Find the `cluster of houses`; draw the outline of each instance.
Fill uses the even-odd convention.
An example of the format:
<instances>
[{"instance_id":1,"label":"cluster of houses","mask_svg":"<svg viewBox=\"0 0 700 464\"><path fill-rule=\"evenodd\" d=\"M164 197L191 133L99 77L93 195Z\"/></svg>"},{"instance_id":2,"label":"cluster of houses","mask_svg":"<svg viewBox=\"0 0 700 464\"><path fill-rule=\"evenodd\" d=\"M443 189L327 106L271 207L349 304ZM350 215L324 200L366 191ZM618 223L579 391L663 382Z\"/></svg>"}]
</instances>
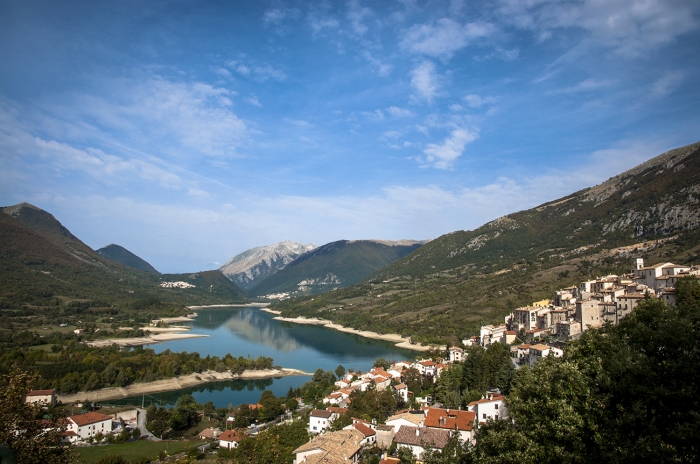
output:
<instances>
[{"instance_id":1,"label":"cluster of houses","mask_svg":"<svg viewBox=\"0 0 700 464\"><path fill-rule=\"evenodd\" d=\"M578 339L586 329L600 327L606 323L616 324L636 307L641 300L648 296L662 299L671 305L675 305L675 286L679 278L687 276L700 276L700 267L662 263L645 267L643 258L635 258L633 272L622 275L610 275L592 280L582 282L577 286L566 287L555 292L554 299L535 302L530 306L518 308L506 317L503 324L481 326L480 335L462 341L465 346L480 345L485 348L496 342L510 345L517 339L524 341L520 346L511 346L511 356L516 364L533 364L543 357L548 355L561 356L563 352L560 347L568 341ZM537 342L546 338L552 341L552 346Z\"/></svg>"},{"instance_id":2,"label":"cluster of houses","mask_svg":"<svg viewBox=\"0 0 700 464\"><path fill-rule=\"evenodd\" d=\"M490 420L506 419L508 415L503 396L495 391L480 399L469 404L467 410L457 410L431 406L426 406L416 410L402 410L389 417L384 424L377 424L376 421L369 422L356 418L352 418L352 423L339 431L328 431L332 423L342 415L348 413L348 408L331 406L324 410L313 410L309 417L309 431L316 435L309 442L293 451L296 455L295 464L312 464L342 462L358 463L363 448L376 446L387 451L394 443L397 448L408 448L419 461L427 450L442 450L454 434L460 442L474 442L474 434L480 423ZM399 462L385 456L384 462Z\"/></svg>"}]
</instances>

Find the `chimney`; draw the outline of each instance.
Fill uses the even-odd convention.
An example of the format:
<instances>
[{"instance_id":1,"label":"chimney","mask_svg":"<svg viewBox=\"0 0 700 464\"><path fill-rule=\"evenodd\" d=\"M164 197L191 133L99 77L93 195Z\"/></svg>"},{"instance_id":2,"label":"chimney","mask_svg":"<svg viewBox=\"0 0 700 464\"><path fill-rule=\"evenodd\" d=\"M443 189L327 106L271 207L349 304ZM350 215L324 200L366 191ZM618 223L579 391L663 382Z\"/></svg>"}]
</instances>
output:
<instances>
[{"instance_id":1,"label":"chimney","mask_svg":"<svg viewBox=\"0 0 700 464\"><path fill-rule=\"evenodd\" d=\"M419 428L416 428L416 436L419 437Z\"/></svg>"}]
</instances>

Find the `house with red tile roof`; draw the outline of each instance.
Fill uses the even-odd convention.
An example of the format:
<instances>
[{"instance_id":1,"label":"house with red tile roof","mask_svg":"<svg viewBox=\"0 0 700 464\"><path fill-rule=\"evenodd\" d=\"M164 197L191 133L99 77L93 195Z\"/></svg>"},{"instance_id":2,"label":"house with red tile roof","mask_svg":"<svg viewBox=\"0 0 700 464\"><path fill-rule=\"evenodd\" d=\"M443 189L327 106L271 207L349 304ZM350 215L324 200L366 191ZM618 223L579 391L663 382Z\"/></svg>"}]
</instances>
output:
<instances>
[{"instance_id":1,"label":"house with red tile roof","mask_svg":"<svg viewBox=\"0 0 700 464\"><path fill-rule=\"evenodd\" d=\"M424 427L417 427L401 426L394 438L394 442L398 448L406 448L410 449L415 457L420 461L425 451L429 449L436 450L442 450L448 443L450 436L450 430L437 429Z\"/></svg>"},{"instance_id":2,"label":"house with red tile roof","mask_svg":"<svg viewBox=\"0 0 700 464\"><path fill-rule=\"evenodd\" d=\"M435 408L431 407L426 410L426 417L424 423L424 427L452 431L456 429L459 434L459 439L464 442L472 440L476 423L476 413L472 411L468 411L449 409Z\"/></svg>"},{"instance_id":3,"label":"house with red tile roof","mask_svg":"<svg viewBox=\"0 0 700 464\"><path fill-rule=\"evenodd\" d=\"M227 430L218 435L219 445L220 448L229 449L233 449L237 447L240 442L245 438L245 434L242 433L237 430Z\"/></svg>"},{"instance_id":4,"label":"house with red tile roof","mask_svg":"<svg viewBox=\"0 0 700 464\"><path fill-rule=\"evenodd\" d=\"M95 412L88 412L88 413L72 416L68 418L66 430L75 432L79 440L85 440L96 435L98 433L102 433L103 435L112 431L112 416L102 414Z\"/></svg>"},{"instance_id":5,"label":"house with red tile roof","mask_svg":"<svg viewBox=\"0 0 700 464\"><path fill-rule=\"evenodd\" d=\"M31 403L38 404L42 406L47 406L49 405L54 406L56 402L56 396L54 390L32 390L25 396L25 403Z\"/></svg>"}]
</instances>

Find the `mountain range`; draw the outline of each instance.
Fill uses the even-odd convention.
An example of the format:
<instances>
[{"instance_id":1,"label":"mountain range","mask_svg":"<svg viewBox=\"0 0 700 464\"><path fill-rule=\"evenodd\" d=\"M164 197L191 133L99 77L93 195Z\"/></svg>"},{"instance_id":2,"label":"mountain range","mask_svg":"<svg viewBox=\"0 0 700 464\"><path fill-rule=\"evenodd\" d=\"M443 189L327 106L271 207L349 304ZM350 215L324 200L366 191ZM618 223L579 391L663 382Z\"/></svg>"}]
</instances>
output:
<instances>
[{"instance_id":1,"label":"mountain range","mask_svg":"<svg viewBox=\"0 0 700 464\"><path fill-rule=\"evenodd\" d=\"M418 249L424 242L409 240L396 241L366 240L339 240L316 248L301 255L281 269L255 285L248 291L253 295L260 296L279 293L314 294L349 286L362 280L376 271Z\"/></svg>"},{"instance_id":2,"label":"mountain range","mask_svg":"<svg viewBox=\"0 0 700 464\"><path fill-rule=\"evenodd\" d=\"M138 301L165 302L176 304L238 303L246 301L244 292L217 270L191 274L167 274L159 275L131 267L103 256L92 249L75 236L48 212L27 203L17 205L1 208L0 219L0 308L16 309L26 305L37 306L54 305L59 301L69 301L74 299L89 300L101 305L131 307ZM169 287L163 283L180 280L188 281L190 288Z\"/></svg>"},{"instance_id":3,"label":"mountain range","mask_svg":"<svg viewBox=\"0 0 700 464\"><path fill-rule=\"evenodd\" d=\"M630 272L633 257L643 257L647 263L675 261L681 264L697 263L700 255L700 142L665 153L598 185L524 211L506 215L471 231L457 231L441 236L377 272L359 284L328 294L276 303L273 307L287 316L325 317L355 328L412 335L429 342L453 342L477 333L480 325L497 322L516 307L526 305L543 298L551 298L555 290L602 274Z\"/></svg>"}]
</instances>

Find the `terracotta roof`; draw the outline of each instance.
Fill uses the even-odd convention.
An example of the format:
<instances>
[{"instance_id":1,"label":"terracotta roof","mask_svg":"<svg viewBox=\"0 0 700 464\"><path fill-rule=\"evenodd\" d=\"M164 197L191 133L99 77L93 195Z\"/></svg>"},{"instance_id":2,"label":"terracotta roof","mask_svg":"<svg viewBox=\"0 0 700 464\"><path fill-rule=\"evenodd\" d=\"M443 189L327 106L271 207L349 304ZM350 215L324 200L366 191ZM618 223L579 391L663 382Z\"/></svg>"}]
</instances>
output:
<instances>
[{"instance_id":1,"label":"terracotta roof","mask_svg":"<svg viewBox=\"0 0 700 464\"><path fill-rule=\"evenodd\" d=\"M218 440L222 441L233 442L239 442L246 436L236 430L226 430L218 436Z\"/></svg>"},{"instance_id":2,"label":"terracotta roof","mask_svg":"<svg viewBox=\"0 0 700 464\"><path fill-rule=\"evenodd\" d=\"M449 441L450 433L448 430L443 430L431 428L414 427L406 426L401 426L394 438L394 443L402 444L422 446L426 448L434 448L441 449L445 447Z\"/></svg>"},{"instance_id":3,"label":"terracotta roof","mask_svg":"<svg viewBox=\"0 0 700 464\"><path fill-rule=\"evenodd\" d=\"M63 437L74 436L78 436L77 433L71 430L65 430L67 431L63 431L62 434Z\"/></svg>"},{"instance_id":4,"label":"terracotta roof","mask_svg":"<svg viewBox=\"0 0 700 464\"><path fill-rule=\"evenodd\" d=\"M531 350L532 349L540 351L546 350L552 348L548 345L542 344L538 344L531 346Z\"/></svg>"},{"instance_id":5,"label":"terracotta roof","mask_svg":"<svg viewBox=\"0 0 700 464\"><path fill-rule=\"evenodd\" d=\"M388 457L386 458L381 460L379 464L400 464L400 460L398 458Z\"/></svg>"},{"instance_id":6,"label":"terracotta roof","mask_svg":"<svg viewBox=\"0 0 700 464\"><path fill-rule=\"evenodd\" d=\"M374 430L360 422L353 423L353 427L361 433L366 437L373 436L377 434Z\"/></svg>"},{"instance_id":7,"label":"terracotta roof","mask_svg":"<svg viewBox=\"0 0 700 464\"><path fill-rule=\"evenodd\" d=\"M386 432L392 432L394 428L391 426L390 426L383 424L377 424L376 426L376 430Z\"/></svg>"},{"instance_id":8,"label":"terracotta roof","mask_svg":"<svg viewBox=\"0 0 700 464\"><path fill-rule=\"evenodd\" d=\"M95 412L90 412L83 414L69 417L74 422L79 426L83 426L91 424L108 420L112 420L111 416L106 415Z\"/></svg>"},{"instance_id":9,"label":"terracotta roof","mask_svg":"<svg viewBox=\"0 0 700 464\"><path fill-rule=\"evenodd\" d=\"M413 413L408 412L396 415L395 415L388 418L386 422L402 419L417 425L421 423L425 420L425 416L422 412L420 413Z\"/></svg>"},{"instance_id":10,"label":"terracotta roof","mask_svg":"<svg viewBox=\"0 0 700 464\"><path fill-rule=\"evenodd\" d=\"M291 453L296 454L309 451L318 450L318 453L307 456L307 463L322 463L327 464L343 463L348 464L344 457L350 457L357 453L361 448L360 442L364 438L363 434L353 429L334 432L328 432L324 434L316 436L309 442L300 446Z\"/></svg>"},{"instance_id":11,"label":"terracotta roof","mask_svg":"<svg viewBox=\"0 0 700 464\"><path fill-rule=\"evenodd\" d=\"M328 410L322 410L314 409L310 414L310 416L314 417L329 418L333 413L332 411Z\"/></svg>"},{"instance_id":12,"label":"terracotta roof","mask_svg":"<svg viewBox=\"0 0 700 464\"><path fill-rule=\"evenodd\" d=\"M54 392L54 390L32 390L25 396L41 396L52 395Z\"/></svg>"},{"instance_id":13,"label":"terracotta roof","mask_svg":"<svg viewBox=\"0 0 700 464\"><path fill-rule=\"evenodd\" d=\"M451 409L431 408L427 411L424 426L429 427L453 430L456 426L458 430L463 431L472 430L474 421L476 417L475 413L470 411L464 411Z\"/></svg>"},{"instance_id":14,"label":"terracotta roof","mask_svg":"<svg viewBox=\"0 0 700 464\"><path fill-rule=\"evenodd\" d=\"M403 383L402 383L395 386L393 387L397 390L398 390L402 389L407 388L407 385Z\"/></svg>"},{"instance_id":15,"label":"terracotta roof","mask_svg":"<svg viewBox=\"0 0 700 464\"><path fill-rule=\"evenodd\" d=\"M202 438L215 438L215 429L210 427L200 432L198 436Z\"/></svg>"}]
</instances>

